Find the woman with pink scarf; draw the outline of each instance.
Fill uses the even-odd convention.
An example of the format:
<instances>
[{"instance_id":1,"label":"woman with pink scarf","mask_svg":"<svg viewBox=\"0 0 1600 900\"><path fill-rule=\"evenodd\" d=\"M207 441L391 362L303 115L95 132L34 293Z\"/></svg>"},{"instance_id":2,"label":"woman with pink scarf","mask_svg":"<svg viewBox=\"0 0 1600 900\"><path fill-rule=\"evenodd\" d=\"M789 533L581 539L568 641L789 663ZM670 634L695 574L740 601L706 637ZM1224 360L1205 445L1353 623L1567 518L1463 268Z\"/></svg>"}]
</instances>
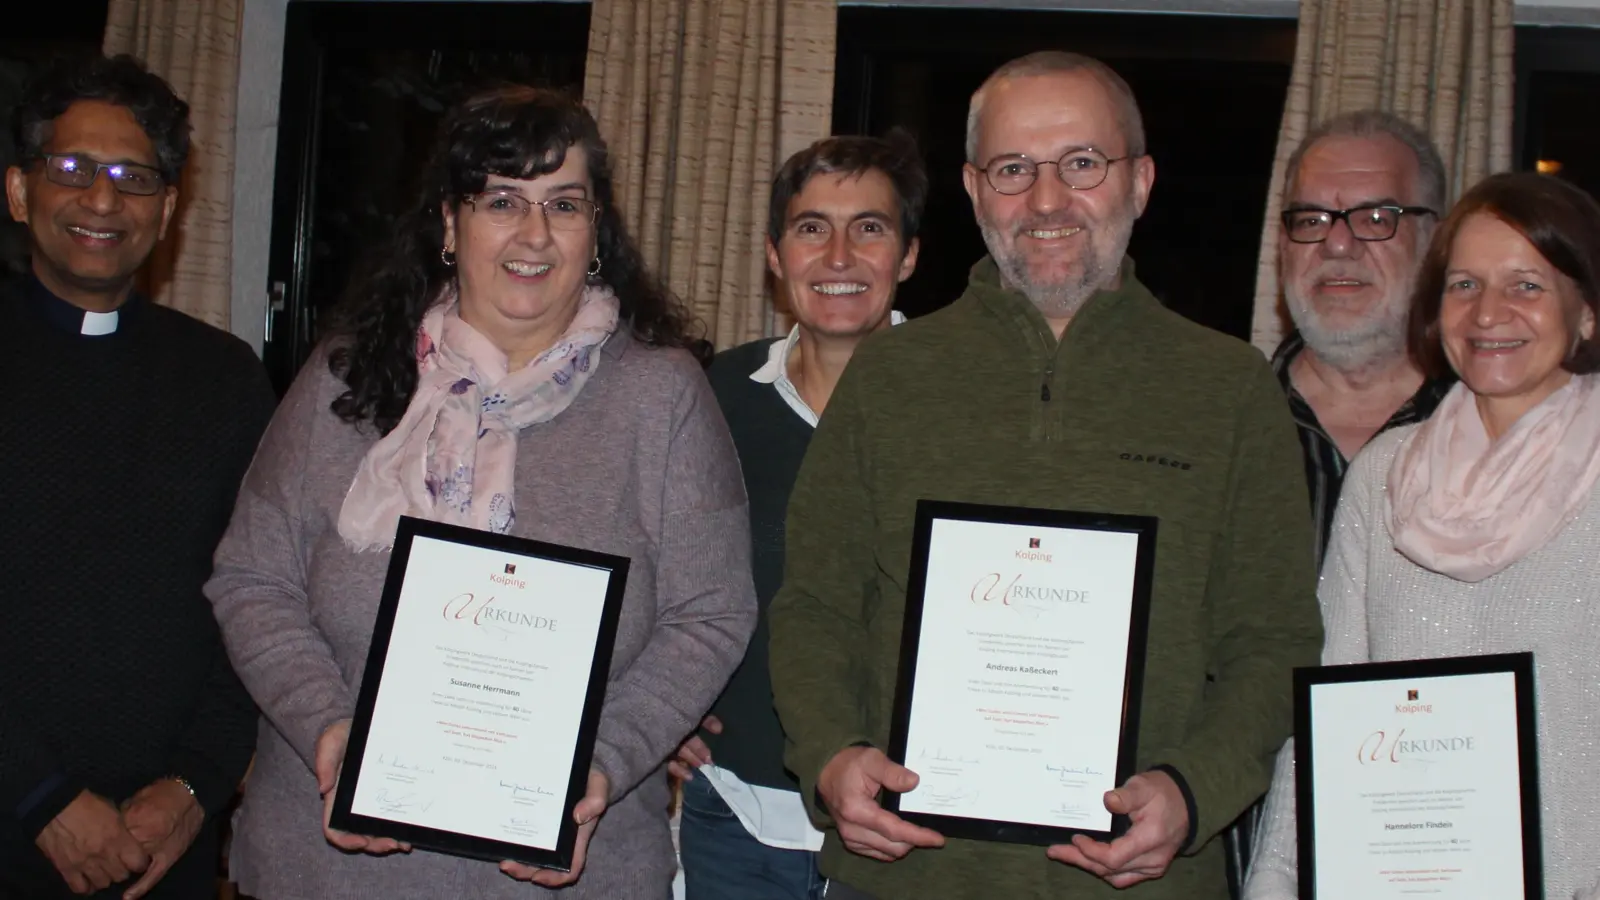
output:
<instances>
[{"instance_id":1,"label":"woman with pink scarf","mask_svg":"<svg viewBox=\"0 0 1600 900\"><path fill-rule=\"evenodd\" d=\"M1323 662L1327 665L1530 651L1535 655L1541 815L1546 895L1551 900L1587 900L1600 895L1600 532L1600 346L1594 334L1600 307L1600 204L1560 179L1532 174L1503 174L1484 179L1464 196L1437 230L1419 274L1410 321L1409 350L1430 376L1452 368L1461 379L1427 422L1383 434L1361 451L1345 483L1319 591L1327 633ZM1246 900L1297 899L1293 746L1281 752L1264 826L1245 891Z\"/></svg>"},{"instance_id":2,"label":"woman with pink scarf","mask_svg":"<svg viewBox=\"0 0 1600 900\"><path fill-rule=\"evenodd\" d=\"M520 900L530 897L667 900L674 870L665 761L701 719L739 662L756 620L745 492L733 445L692 346L687 313L646 271L615 207L607 149L584 107L560 93L512 86L476 97L448 114L419 199L396 224L374 269L355 284L329 338L302 370L262 440L206 587L235 669L262 711L256 763L235 822L230 871L246 895L264 900ZM402 514L631 558L586 796L569 811L580 827L571 873L458 858L328 828L326 814L346 744L398 519Z\"/></svg>"}]
</instances>

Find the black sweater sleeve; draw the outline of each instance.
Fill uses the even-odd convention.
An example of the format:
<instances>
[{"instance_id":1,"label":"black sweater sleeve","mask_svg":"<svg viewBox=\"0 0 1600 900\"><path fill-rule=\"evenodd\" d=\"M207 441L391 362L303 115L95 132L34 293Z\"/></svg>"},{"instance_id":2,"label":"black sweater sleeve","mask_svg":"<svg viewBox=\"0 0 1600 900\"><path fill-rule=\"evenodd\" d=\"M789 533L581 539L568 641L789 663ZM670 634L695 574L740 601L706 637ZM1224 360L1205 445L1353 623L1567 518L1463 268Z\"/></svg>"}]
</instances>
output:
<instances>
[{"instance_id":1,"label":"black sweater sleeve","mask_svg":"<svg viewBox=\"0 0 1600 900\"><path fill-rule=\"evenodd\" d=\"M210 645L213 649L206 682L188 724L168 755L168 775L186 778L207 816L215 815L227 805L241 785L255 752L258 709L233 669L218 631ZM233 457L230 469L235 488L243 479L276 406L276 397L262 367L251 357L240 376L238 418L226 448ZM223 522L231 516L231 503L224 513Z\"/></svg>"},{"instance_id":2,"label":"black sweater sleeve","mask_svg":"<svg viewBox=\"0 0 1600 900\"><path fill-rule=\"evenodd\" d=\"M188 726L169 756L168 773L188 780L207 816L215 815L225 807L239 788L255 751L257 712L256 707L232 668L225 651L219 644L214 651L206 686Z\"/></svg>"},{"instance_id":3,"label":"black sweater sleeve","mask_svg":"<svg viewBox=\"0 0 1600 900\"><path fill-rule=\"evenodd\" d=\"M28 724L8 709L0 709L0 779L0 809L13 820L19 834L32 839L82 791L84 784L63 771L59 762L46 744L31 733Z\"/></svg>"}]
</instances>

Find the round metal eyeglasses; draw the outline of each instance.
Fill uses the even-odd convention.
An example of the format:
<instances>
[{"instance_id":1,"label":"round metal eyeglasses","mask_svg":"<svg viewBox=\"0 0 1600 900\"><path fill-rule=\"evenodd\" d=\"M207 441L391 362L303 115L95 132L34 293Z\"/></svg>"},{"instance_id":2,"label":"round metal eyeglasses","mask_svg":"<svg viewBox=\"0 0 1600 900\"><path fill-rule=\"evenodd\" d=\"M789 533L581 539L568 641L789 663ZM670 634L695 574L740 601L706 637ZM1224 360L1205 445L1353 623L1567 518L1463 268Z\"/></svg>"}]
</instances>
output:
<instances>
[{"instance_id":1,"label":"round metal eyeglasses","mask_svg":"<svg viewBox=\"0 0 1600 900\"><path fill-rule=\"evenodd\" d=\"M1070 149L1057 160L1036 161L1022 154L1005 154L992 158L982 168L989 185L999 194L1012 195L1024 193L1034 185L1041 165L1053 165L1061 181L1073 190L1091 190L1105 182L1112 164L1136 158L1142 154L1132 154L1112 159L1093 147Z\"/></svg>"}]
</instances>

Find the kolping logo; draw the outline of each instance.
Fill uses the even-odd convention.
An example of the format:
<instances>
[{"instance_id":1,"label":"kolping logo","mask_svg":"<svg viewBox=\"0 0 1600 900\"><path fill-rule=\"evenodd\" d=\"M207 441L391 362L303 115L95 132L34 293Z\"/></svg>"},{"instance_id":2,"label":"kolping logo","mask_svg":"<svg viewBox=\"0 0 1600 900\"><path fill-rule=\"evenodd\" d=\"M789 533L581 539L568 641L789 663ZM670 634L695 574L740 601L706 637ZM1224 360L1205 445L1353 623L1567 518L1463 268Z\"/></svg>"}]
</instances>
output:
<instances>
[{"instance_id":1,"label":"kolping logo","mask_svg":"<svg viewBox=\"0 0 1600 900\"><path fill-rule=\"evenodd\" d=\"M510 575L515 574L516 568L515 564L507 563L504 567L504 574Z\"/></svg>"},{"instance_id":2,"label":"kolping logo","mask_svg":"<svg viewBox=\"0 0 1600 900\"><path fill-rule=\"evenodd\" d=\"M1039 538L1029 538L1029 549L1039 549L1041 546L1041 542Z\"/></svg>"},{"instance_id":3,"label":"kolping logo","mask_svg":"<svg viewBox=\"0 0 1600 900\"><path fill-rule=\"evenodd\" d=\"M1407 690L1407 702L1419 701L1419 690Z\"/></svg>"}]
</instances>

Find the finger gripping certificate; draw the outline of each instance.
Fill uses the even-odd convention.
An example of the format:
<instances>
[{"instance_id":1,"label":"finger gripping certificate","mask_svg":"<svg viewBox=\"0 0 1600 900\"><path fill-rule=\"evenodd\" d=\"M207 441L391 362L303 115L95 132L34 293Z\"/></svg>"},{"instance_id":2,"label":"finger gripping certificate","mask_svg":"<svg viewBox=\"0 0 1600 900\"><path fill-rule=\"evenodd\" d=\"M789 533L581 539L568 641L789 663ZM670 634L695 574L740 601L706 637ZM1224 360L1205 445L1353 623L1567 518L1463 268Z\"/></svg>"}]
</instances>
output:
<instances>
[{"instance_id":1,"label":"finger gripping certificate","mask_svg":"<svg viewBox=\"0 0 1600 900\"><path fill-rule=\"evenodd\" d=\"M1516 654L1296 669L1296 765L1300 893L1303 900L1435 898L1447 900L1536 900L1543 897L1539 838L1531 654Z\"/></svg>"},{"instance_id":2,"label":"finger gripping certificate","mask_svg":"<svg viewBox=\"0 0 1600 900\"><path fill-rule=\"evenodd\" d=\"M923 501L919 506L890 756L920 776L915 790L886 798L886 805L903 817L958 837L1057 844L1076 832L1108 837L1126 828L1104 808L1103 795L1132 775L1155 531L1153 519Z\"/></svg>"},{"instance_id":3,"label":"finger gripping certificate","mask_svg":"<svg viewBox=\"0 0 1600 900\"><path fill-rule=\"evenodd\" d=\"M497 860L509 859L558 868L569 867L576 833L570 812L584 793L628 564L626 559L404 517L400 525L331 820L335 829L400 839L454 854Z\"/></svg>"}]
</instances>

